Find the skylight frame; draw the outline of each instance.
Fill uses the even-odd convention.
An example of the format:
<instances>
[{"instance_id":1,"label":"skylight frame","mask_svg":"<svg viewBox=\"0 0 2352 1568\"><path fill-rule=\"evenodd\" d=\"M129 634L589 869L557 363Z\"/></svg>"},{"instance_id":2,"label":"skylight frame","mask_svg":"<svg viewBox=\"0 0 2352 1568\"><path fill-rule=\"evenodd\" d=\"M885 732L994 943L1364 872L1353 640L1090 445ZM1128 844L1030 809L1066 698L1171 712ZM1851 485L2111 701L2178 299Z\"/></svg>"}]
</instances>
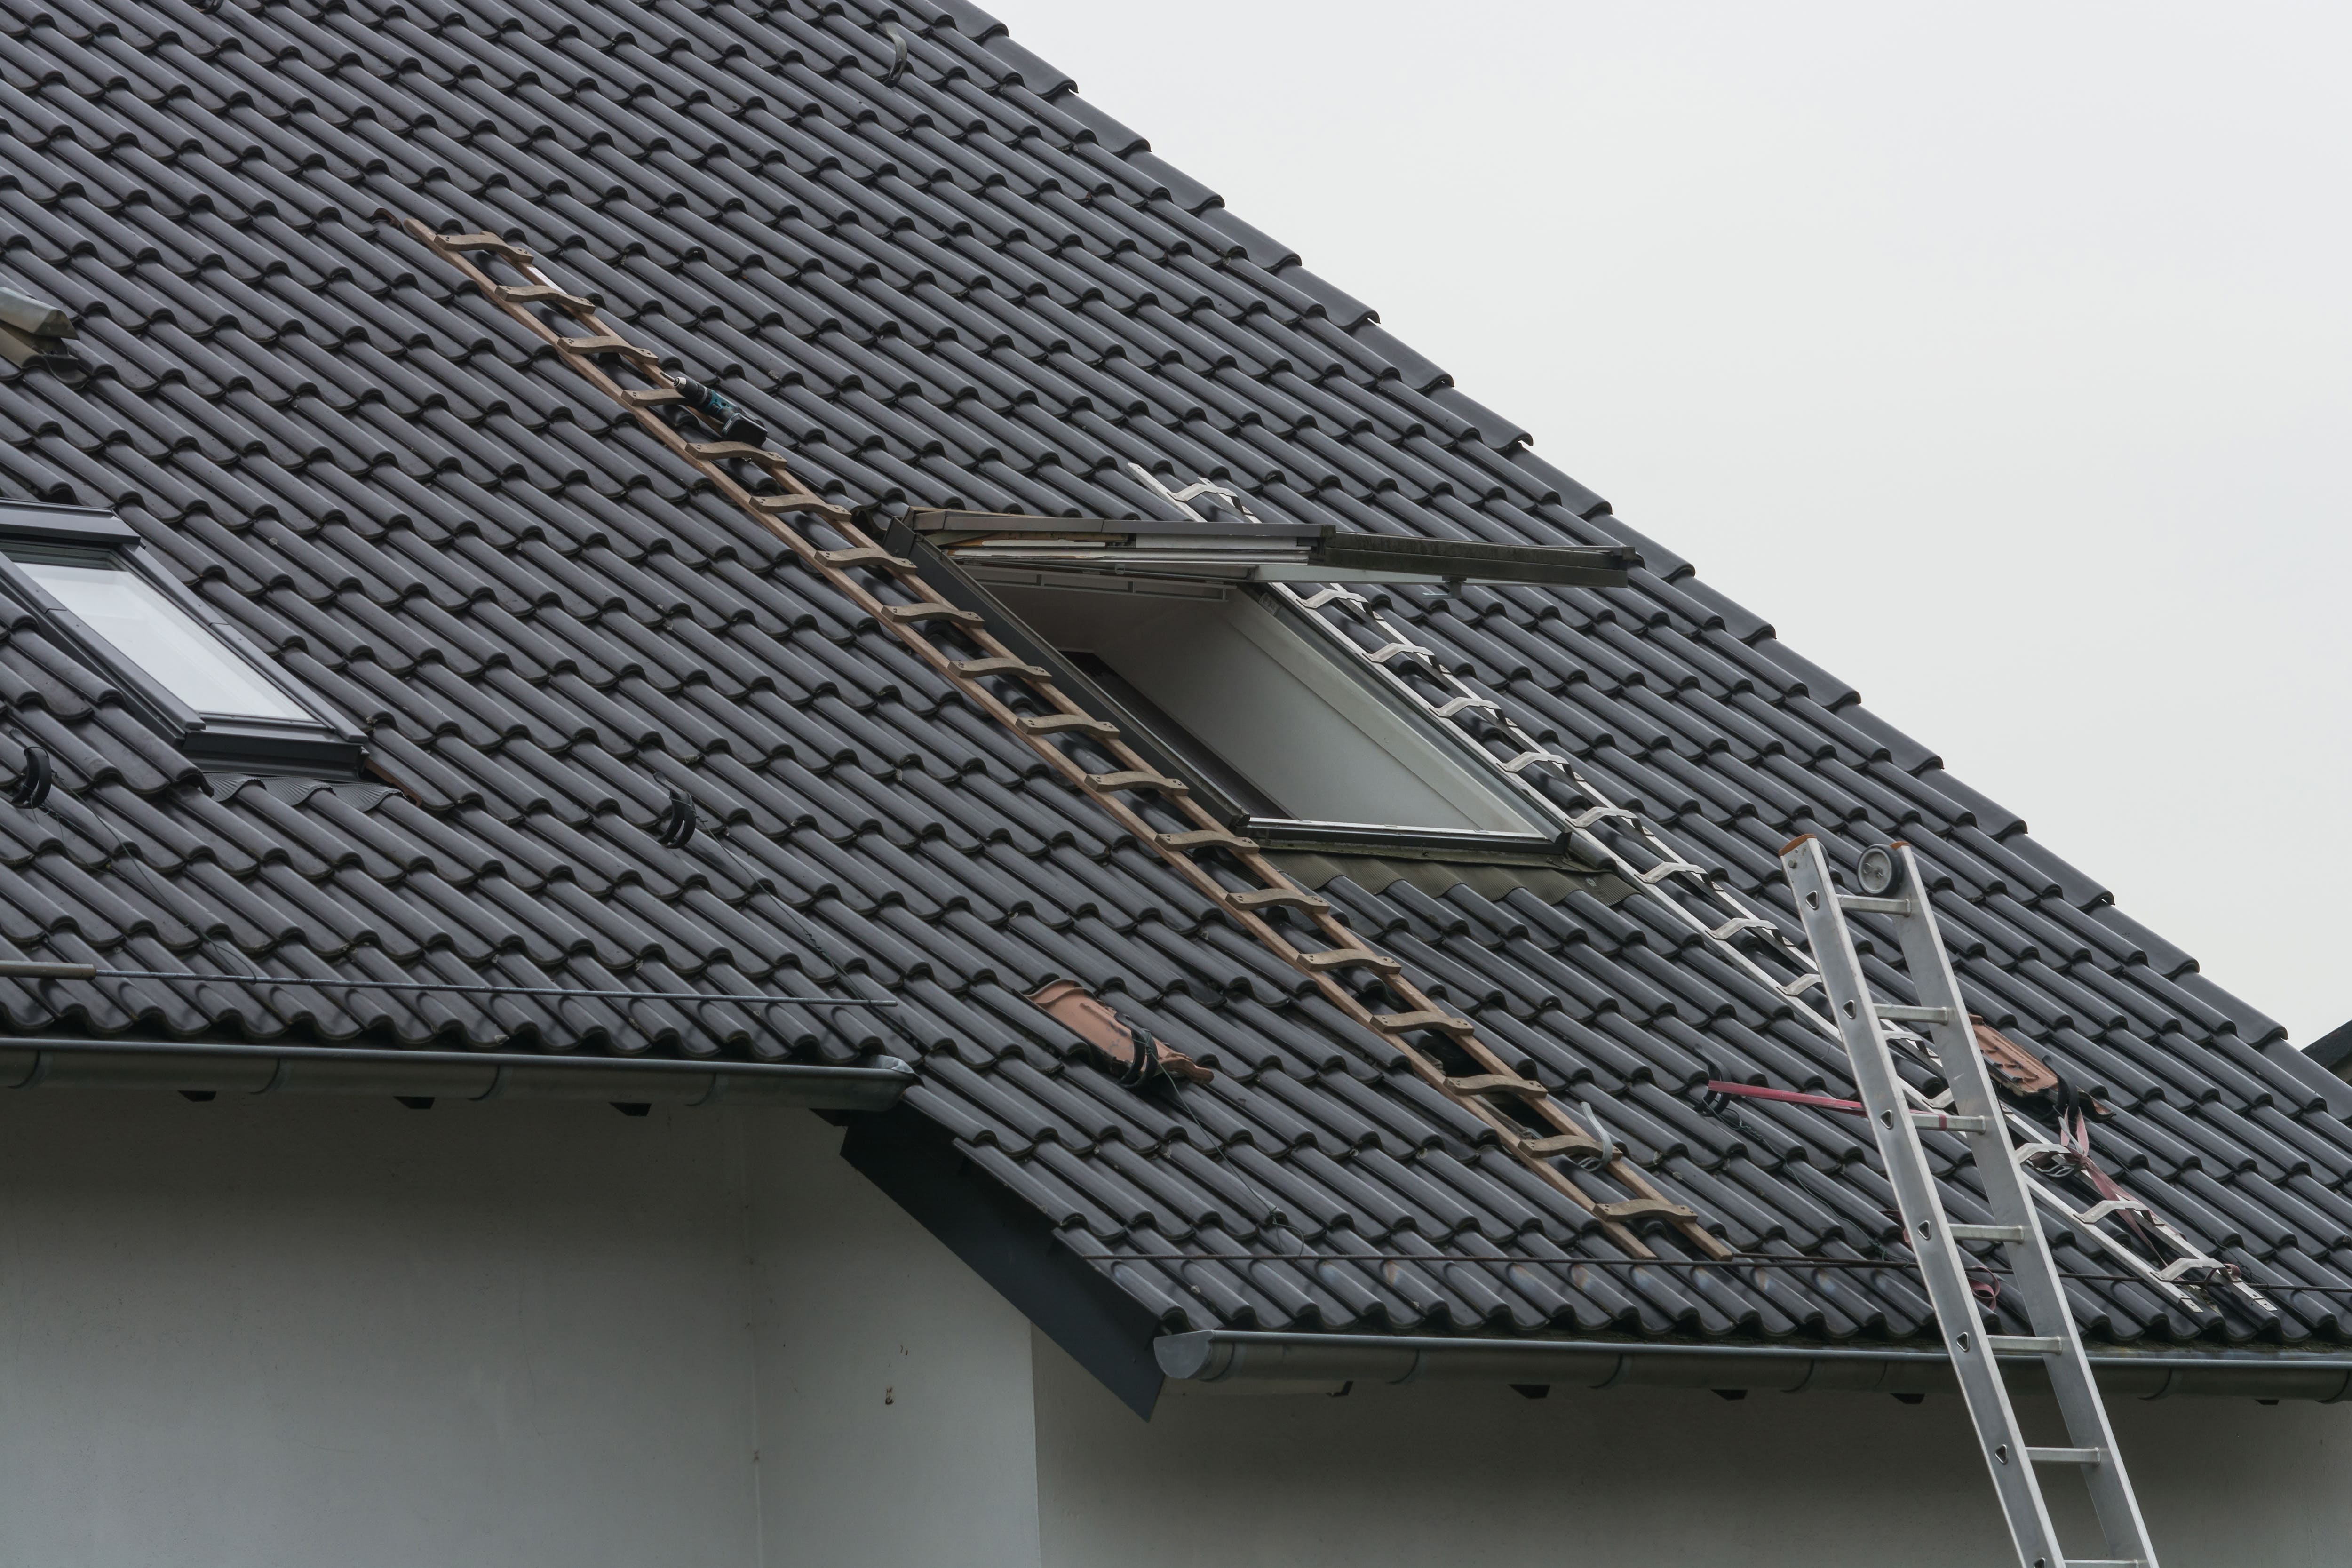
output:
<instances>
[{"instance_id":1,"label":"skylight frame","mask_svg":"<svg viewBox=\"0 0 2352 1568\"><path fill-rule=\"evenodd\" d=\"M1390 719L1462 766L1495 804L1528 821L1526 832L1261 816L1192 761L1181 744L1162 741L1148 715L1135 711L1029 626L1020 614L992 592L988 579L1002 573L1055 574L1059 563L952 557L903 525L889 533L888 547L915 560L926 577L953 603L980 614L1001 640L1022 658L1053 671L1056 684L1091 714L1119 726L1125 740L1162 772L1185 783L1192 795L1231 828L1270 848L1409 858L1589 869L1584 858L1571 851L1569 832L1549 823L1520 796L1491 779L1492 759L1472 753L1454 732L1429 721L1329 643L1329 637L1249 579L1198 579L1149 569L1132 575L1089 563L1072 575L1099 583L1108 576L1131 580L1149 592L1183 594L1188 580L1224 593L1244 593L1321 657L1328 671L1357 688Z\"/></svg>"},{"instance_id":2,"label":"skylight frame","mask_svg":"<svg viewBox=\"0 0 2352 1568\"><path fill-rule=\"evenodd\" d=\"M293 679L242 632L158 564L136 531L105 510L5 500L0 502L0 592L39 616L49 634L68 647L122 695L127 708L194 762L245 772L299 773L328 779L360 776L365 761L365 733L345 715ZM7 551L16 545L45 546L90 557L126 573L189 617L236 664L305 716L299 719L199 711L47 589Z\"/></svg>"}]
</instances>

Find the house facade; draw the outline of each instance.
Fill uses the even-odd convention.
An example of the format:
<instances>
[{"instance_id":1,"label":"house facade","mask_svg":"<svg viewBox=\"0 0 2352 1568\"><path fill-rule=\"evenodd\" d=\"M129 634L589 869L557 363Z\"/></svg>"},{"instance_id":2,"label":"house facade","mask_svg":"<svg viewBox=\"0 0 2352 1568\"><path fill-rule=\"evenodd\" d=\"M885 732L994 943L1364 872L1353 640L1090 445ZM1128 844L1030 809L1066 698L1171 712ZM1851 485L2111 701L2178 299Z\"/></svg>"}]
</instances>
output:
<instances>
[{"instance_id":1,"label":"house facade","mask_svg":"<svg viewBox=\"0 0 2352 1568\"><path fill-rule=\"evenodd\" d=\"M1915 846L2156 1536L2171 1563L2340 1561L2352 1091L2115 900L1494 414L969 5L0 2L0 1279L7 1468L0 1557L33 1563L1048 1563L1996 1561L2008 1548L1834 1034L1819 1012L1777 855L1809 835L1846 874L1872 845ZM1965 1144L1928 1139L1951 1212L1982 1205ZM1975 1279L1989 1333L2019 1321L1990 1254ZM1882 935L1867 960L1888 997L1911 994Z\"/></svg>"}]
</instances>

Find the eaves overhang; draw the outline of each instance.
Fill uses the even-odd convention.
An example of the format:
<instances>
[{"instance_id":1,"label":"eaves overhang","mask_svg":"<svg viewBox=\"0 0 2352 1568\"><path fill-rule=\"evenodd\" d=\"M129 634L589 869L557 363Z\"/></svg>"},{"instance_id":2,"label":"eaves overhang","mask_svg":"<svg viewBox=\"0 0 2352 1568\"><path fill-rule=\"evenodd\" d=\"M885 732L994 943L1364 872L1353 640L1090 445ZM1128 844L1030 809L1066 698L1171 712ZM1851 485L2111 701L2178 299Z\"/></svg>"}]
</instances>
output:
<instances>
[{"instance_id":1,"label":"eaves overhang","mask_svg":"<svg viewBox=\"0 0 2352 1568\"><path fill-rule=\"evenodd\" d=\"M813 1110L879 1110L894 1105L917 1075L894 1058L869 1066L716 1061L129 1038L0 1037L0 1089L162 1089L194 1095L386 1096L411 1100L598 1101L628 1105L800 1107Z\"/></svg>"},{"instance_id":2,"label":"eaves overhang","mask_svg":"<svg viewBox=\"0 0 2352 1568\"><path fill-rule=\"evenodd\" d=\"M1625 1386L1921 1394L1958 1392L1948 1359L1940 1347L1822 1345L1400 1336L1210 1330L1159 1337L1153 1348L1160 1370L1174 1383L1197 1385L1391 1384L1444 1381L1602 1389ZM2352 1395L2352 1352L2309 1352L2281 1349L2176 1346L2157 1349L2114 1347L2091 1349L2089 1357L2106 1397L2148 1399L2196 1394L2335 1403ZM2003 1357L2013 1387L2045 1388L2038 1356Z\"/></svg>"}]
</instances>

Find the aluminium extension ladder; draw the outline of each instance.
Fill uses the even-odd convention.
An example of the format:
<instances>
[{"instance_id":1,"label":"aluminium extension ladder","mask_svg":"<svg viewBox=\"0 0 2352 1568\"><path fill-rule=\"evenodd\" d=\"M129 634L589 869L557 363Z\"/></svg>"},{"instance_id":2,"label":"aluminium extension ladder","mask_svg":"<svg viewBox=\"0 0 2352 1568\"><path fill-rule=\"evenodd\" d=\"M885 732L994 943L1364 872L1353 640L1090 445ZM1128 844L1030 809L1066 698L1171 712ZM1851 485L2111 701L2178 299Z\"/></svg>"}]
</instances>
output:
<instances>
[{"instance_id":1,"label":"aluminium extension ladder","mask_svg":"<svg viewBox=\"0 0 2352 1568\"><path fill-rule=\"evenodd\" d=\"M1915 1254L2023 1568L2155 1568L2155 1554L1984 1061L1971 1039L1969 1019L1909 846L1867 848L1858 867L1859 895L1837 891L1821 843L1806 835L1787 847L1780 856L1898 1205L1906 1243ZM1921 1125L1958 1132L1968 1141L1994 1224L1957 1224L1947 1215L1920 1140ZM2057 1544L2039 1473L2043 1467L2079 1468L2107 1542L2104 1559L2067 1558ZM1997 1357L2038 1355L2055 1393L2070 1446L2035 1447L2025 1441ZM1895 925L1918 1005L1888 1005L1873 999L1846 917L1852 912L1885 916ZM1997 1242L2007 1253L2011 1288L2032 1329L2031 1335L1987 1334L1960 1241ZM1885 1024L1909 1024L1928 1040L1949 1088L1952 1115L1914 1109L1919 1095L1897 1074Z\"/></svg>"}]
</instances>

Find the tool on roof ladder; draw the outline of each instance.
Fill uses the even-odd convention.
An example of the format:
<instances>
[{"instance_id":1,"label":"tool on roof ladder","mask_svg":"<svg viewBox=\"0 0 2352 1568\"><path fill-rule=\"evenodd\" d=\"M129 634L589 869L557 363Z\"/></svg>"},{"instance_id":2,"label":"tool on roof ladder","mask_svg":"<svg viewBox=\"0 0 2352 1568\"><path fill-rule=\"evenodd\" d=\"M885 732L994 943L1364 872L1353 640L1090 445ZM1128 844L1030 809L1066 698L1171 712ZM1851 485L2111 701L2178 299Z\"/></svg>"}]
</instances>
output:
<instances>
[{"instance_id":1,"label":"tool on roof ladder","mask_svg":"<svg viewBox=\"0 0 2352 1568\"><path fill-rule=\"evenodd\" d=\"M1900 1213L1905 1241L1917 1261L2021 1562L2027 1568L2062 1568L2068 1563L2053 1527L2040 1473L2043 1467L2064 1466L2081 1472L2106 1542L2106 1562L2156 1566L2156 1557L2006 1122L1908 845L1865 849L1858 869L1859 895L1838 892L1820 842L1806 835L1784 848L1780 858ZM1882 1017L1922 1026L1958 1114L1944 1123L1967 1142L1993 1224L1958 1223L1948 1215L1919 1136L1918 1105L1926 1097L1898 1073ZM2069 1442L2058 1447L2031 1446L2022 1432L1997 1358L2003 1352L2039 1354L2053 1391ZM1885 916L1895 929L1917 1004L1900 1007L1874 999L1846 918L1850 912ZM2011 1291L2031 1330L2024 1336L1990 1331L1959 1243L1990 1243L2006 1251Z\"/></svg>"},{"instance_id":2,"label":"tool on roof ladder","mask_svg":"<svg viewBox=\"0 0 2352 1568\"><path fill-rule=\"evenodd\" d=\"M681 377L674 383L681 397L673 406L690 411L705 419L717 433L720 441L758 447L768 438L765 427L751 418L740 404L701 383Z\"/></svg>"},{"instance_id":3,"label":"tool on roof ladder","mask_svg":"<svg viewBox=\"0 0 2352 1568\"><path fill-rule=\"evenodd\" d=\"M414 219L401 220L406 232L467 279L600 391L634 414L665 446L768 528L797 557L1077 789L1355 1023L1377 1035L1401 1067L1483 1125L1503 1152L1588 1215L1616 1248L1637 1259L1658 1256L1633 1227L1653 1222L1708 1259L1733 1254L1689 1206L1671 1199L1647 1172L1603 1146L1576 1118L1488 1046L1472 1021L1445 1012L1389 958L1372 952L1325 900L1312 897L1173 781L1164 781L1116 728L1088 713L1043 668L1020 658L982 616L950 601L905 552L883 549L866 531L866 517L820 498L793 479L781 454L761 453L757 460L787 493L755 495L720 465L739 457L682 439L654 410L683 395L655 355L628 342L585 301L559 289L523 246L492 234L443 236ZM550 291L522 299L475 264L477 255L514 268L527 288ZM580 340L539 319L534 310L561 311L593 336ZM600 363L608 359L649 384L625 386Z\"/></svg>"},{"instance_id":4,"label":"tool on roof ladder","mask_svg":"<svg viewBox=\"0 0 2352 1568\"><path fill-rule=\"evenodd\" d=\"M1527 800L1559 825L1566 845L1615 875L1694 940L1705 942L1743 978L1832 1040L1838 1026L1811 994L1822 982L1814 959L1777 922L1746 901L1719 874L1683 855L1639 813L1618 805L1568 758L1542 744L1496 701L1416 645L1408 631L1381 614L1369 597L1335 584L1310 594L1286 583L1272 588L1391 692L1456 737ZM2206 1255L2173 1225L2091 1162L2086 1147L2054 1142L2015 1108L2004 1108L2009 1125L2029 1152L2027 1184L2037 1202L2067 1220L2082 1237L2180 1310L2210 1320L2219 1310L2190 1287L2226 1289L2256 1312L2274 1317L2278 1310L2233 1267ZM2078 1175L2098 1196L2088 1205L2071 1203L2049 1181ZM1977 1037L2004 1078L2018 1069L1984 1036L2010 1044L1989 1029ZM2111 1221L2156 1255L2154 1262L2105 1226ZM1896 1042L1924 1051L1924 1042L1898 1026Z\"/></svg>"}]
</instances>

